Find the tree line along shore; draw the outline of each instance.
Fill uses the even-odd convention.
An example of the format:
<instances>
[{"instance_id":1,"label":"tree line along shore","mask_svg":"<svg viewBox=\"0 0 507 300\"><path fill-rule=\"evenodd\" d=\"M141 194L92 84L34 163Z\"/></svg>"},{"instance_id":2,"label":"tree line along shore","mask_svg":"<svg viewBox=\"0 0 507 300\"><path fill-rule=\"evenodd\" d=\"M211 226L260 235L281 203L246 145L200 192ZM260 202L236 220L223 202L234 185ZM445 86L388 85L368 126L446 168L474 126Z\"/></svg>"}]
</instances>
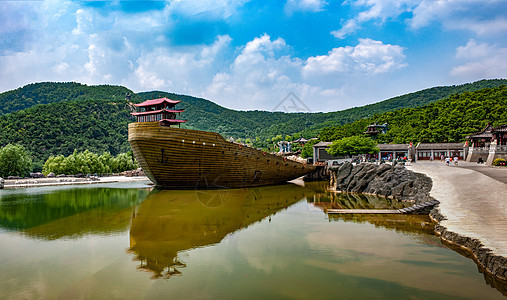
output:
<instances>
[{"instance_id":1,"label":"tree line along shore","mask_svg":"<svg viewBox=\"0 0 507 300\"><path fill-rule=\"evenodd\" d=\"M79 153L76 149L71 155L67 156L62 155L50 156L43 165L41 174L47 177L50 173L53 176L59 175L94 174L103 174L120 173L126 171L137 169L139 167L131 153L121 153L115 156L111 155L108 151L100 155L86 150ZM26 177L33 171L32 156L21 144L8 144L0 149L0 177L6 178L13 177Z\"/></svg>"}]
</instances>

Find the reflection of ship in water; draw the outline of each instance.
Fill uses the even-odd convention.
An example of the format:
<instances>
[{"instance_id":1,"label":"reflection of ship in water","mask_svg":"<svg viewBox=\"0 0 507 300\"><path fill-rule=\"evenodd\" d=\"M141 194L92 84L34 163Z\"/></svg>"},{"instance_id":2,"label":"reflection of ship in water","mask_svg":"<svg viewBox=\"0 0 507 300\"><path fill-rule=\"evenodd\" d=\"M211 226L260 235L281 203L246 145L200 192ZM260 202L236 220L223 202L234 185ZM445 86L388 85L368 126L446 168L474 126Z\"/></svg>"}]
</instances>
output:
<instances>
[{"instance_id":1,"label":"reflection of ship in water","mask_svg":"<svg viewBox=\"0 0 507 300\"><path fill-rule=\"evenodd\" d=\"M190 190L175 190L153 191L140 206L133 220L130 235L130 250L141 263L139 268L152 272L155 278L162 277L169 277L180 274L180 269L186 265L178 260L178 252L218 243L227 235L270 216L308 196L312 197L312 191L292 184L244 189L194 191Z\"/></svg>"},{"instance_id":2,"label":"reflection of ship in water","mask_svg":"<svg viewBox=\"0 0 507 300\"><path fill-rule=\"evenodd\" d=\"M328 216L331 221L337 221L341 220L347 222L364 223L368 223L401 232L422 233L434 235L434 224L427 215L412 215L398 214L400 215L390 214L386 215L380 214L329 214ZM313 198L313 205L323 210L332 208L333 209L398 209L413 205L413 203L402 202L381 196L355 193L336 193L332 192L328 193L316 193Z\"/></svg>"}]
</instances>

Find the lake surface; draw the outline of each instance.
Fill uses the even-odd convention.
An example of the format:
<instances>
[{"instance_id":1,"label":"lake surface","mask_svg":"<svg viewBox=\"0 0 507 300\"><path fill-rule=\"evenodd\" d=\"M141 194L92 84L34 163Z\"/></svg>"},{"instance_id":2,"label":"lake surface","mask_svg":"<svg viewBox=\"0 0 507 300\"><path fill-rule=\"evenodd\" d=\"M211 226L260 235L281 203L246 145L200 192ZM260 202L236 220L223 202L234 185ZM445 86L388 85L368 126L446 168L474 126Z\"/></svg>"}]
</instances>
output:
<instances>
[{"instance_id":1,"label":"lake surface","mask_svg":"<svg viewBox=\"0 0 507 300\"><path fill-rule=\"evenodd\" d=\"M16 190L0 190L0 299L79 298L91 299L130 298L280 299L338 298L347 299L506 299L500 291L489 286L473 261L445 247L433 233L433 225L427 216L379 215L325 215L323 207L356 208L391 208L404 206L387 199L348 194L327 193L323 184L313 183L304 187L290 184L260 188L204 191L200 190L182 191L154 190L147 184L138 182L84 186L35 188Z\"/></svg>"}]
</instances>

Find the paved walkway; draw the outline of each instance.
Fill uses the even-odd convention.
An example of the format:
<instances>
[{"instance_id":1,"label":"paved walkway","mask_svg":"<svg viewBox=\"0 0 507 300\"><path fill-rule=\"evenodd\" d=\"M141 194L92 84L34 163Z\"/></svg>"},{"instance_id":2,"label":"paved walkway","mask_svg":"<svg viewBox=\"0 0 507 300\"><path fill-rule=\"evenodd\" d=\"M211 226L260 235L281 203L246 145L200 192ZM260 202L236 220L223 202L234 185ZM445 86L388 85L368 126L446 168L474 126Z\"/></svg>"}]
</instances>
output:
<instances>
[{"instance_id":1,"label":"paved walkway","mask_svg":"<svg viewBox=\"0 0 507 300\"><path fill-rule=\"evenodd\" d=\"M449 230L464 236L480 240L485 248L489 248L496 254L507 258L507 169L495 168L460 161L458 167L453 165L447 166L441 162L419 162L406 167L416 172L423 173L432 178L433 186L430 195L440 202L440 211L448 220L443 220L440 224Z\"/></svg>"}]
</instances>

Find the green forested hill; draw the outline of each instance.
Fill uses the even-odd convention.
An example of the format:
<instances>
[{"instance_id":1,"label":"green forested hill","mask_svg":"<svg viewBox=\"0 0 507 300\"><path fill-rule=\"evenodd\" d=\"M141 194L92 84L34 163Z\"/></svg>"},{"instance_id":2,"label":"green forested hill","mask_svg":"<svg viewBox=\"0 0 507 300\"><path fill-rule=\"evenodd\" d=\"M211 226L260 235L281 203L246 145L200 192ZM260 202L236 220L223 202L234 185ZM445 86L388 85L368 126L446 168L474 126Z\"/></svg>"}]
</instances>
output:
<instances>
[{"instance_id":1,"label":"green forested hill","mask_svg":"<svg viewBox=\"0 0 507 300\"><path fill-rule=\"evenodd\" d=\"M455 94L443 100L420 107L403 109L378 114L371 118L363 119L345 125L323 129L320 133L320 140L331 141L354 135L360 135L365 131L366 126L375 122L379 124L388 123L389 127L387 134L378 136L378 143L441 142L463 142L466 135L480 131L490 122L495 126L507 123L507 86L488 88L473 92L465 92L461 94Z\"/></svg>"},{"instance_id":2,"label":"green forested hill","mask_svg":"<svg viewBox=\"0 0 507 300\"><path fill-rule=\"evenodd\" d=\"M507 84L507 80L484 80L475 83L448 87L439 87L401 96L370 105L331 113L291 113L256 111L238 111L227 109L207 100L188 96L157 91L134 94L126 88L119 86L89 86L76 83L43 83L31 84L22 88L0 94L0 147L10 143L20 143L33 153L34 159L39 165L51 155L70 155L75 148L79 151L88 150L98 153L108 151L115 155L128 150L127 133L127 124L135 120L130 115L124 98L126 93L132 93L132 101L138 103L147 99L166 97L182 101L178 107L187 109L181 117L189 120L184 126L194 129L218 132L225 137L244 138L260 141L256 144L257 148L276 135L286 135L311 137L316 136L322 130L322 137L327 138L364 131L365 126L374 121L383 122L390 114L373 115L396 109L419 106L434 102L455 93L477 90L481 88ZM397 128L396 122L386 121L391 123L392 136L387 134L384 140L401 141L400 134L393 135L397 131L403 131L405 140L414 138L415 133L403 127ZM482 124L477 127L473 127L474 131L486 121L487 117L469 122ZM399 117L398 113L393 113L392 118ZM424 128L432 132L432 127ZM340 127L331 127L344 124L348 124ZM425 133L425 139L430 133Z\"/></svg>"},{"instance_id":3,"label":"green forested hill","mask_svg":"<svg viewBox=\"0 0 507 300\"><path fill-rule=\"evenodd\" d=\"M42 83L36 83L27 85L23 87L0 94L0 115L18 111L29 108L36 105L68 101L98 99L103 100L118 101L124 99L127 92L133 93L125 87L104 85L94 86L89 86L72 82L65 83L47 82Z\"/></svg>"},{"instance_id":4,"label":"green forested hill","mask_svg":"<svg viewBox=\"0 0 507 300\"><path fill-rule=\"evenodd\" d=\"M224 108L204 99L162 92L141 93L136 96L134 101L146 100L163 96L182 101L181 107L188 109L182 116L190 121L185 126L195 129L218 132L225 137L253 138L258 137L263 140L278 135L302 135L307 138L314 137L324 128L350 123L360 119L371 117L376 114L403 108L419 107L448 97L453 94L476 91L485 88L507 85L507 80L503 79L483 80L477 82L454 86L436 87L400 96L373 104L335 112L323 113L290 113L259 111L236 111Z\"/></svg>"},{"instance_id":5,"label":"green forested hill","mask_svg":"<svg viewBox=\"0 0 507 300\"><path fill-rule=\"evenodd\" d=\"M130 120L130 116L123 103L117 103L101 100L83 100L60 103L55 103L37 106L0 117L0 139L2 146L11 143L19 143L26 147L32 154L36 163L44 162L50 155L62 154L66 156L71 154L74 150L83 151L87 149L93 152L100 153L108 151L115 155L119 153L126 152L130 149L127 140L127 125Z\"/></svg>"}]
</instances>

